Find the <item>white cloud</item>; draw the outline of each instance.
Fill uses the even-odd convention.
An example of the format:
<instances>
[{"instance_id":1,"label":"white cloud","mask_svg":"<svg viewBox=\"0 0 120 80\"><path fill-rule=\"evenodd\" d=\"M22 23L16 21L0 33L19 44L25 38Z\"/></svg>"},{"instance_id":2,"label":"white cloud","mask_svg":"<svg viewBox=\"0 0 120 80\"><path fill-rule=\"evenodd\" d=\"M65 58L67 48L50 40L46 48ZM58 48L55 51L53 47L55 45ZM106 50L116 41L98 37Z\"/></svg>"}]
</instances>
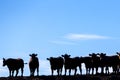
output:
<instances>
[{"instance_id":1,"label":"white cloud","mask_svg":"<svg viewBox=\"0 0 120 80\"><path fill-rule=\"evenodd\" d=\"M55 44L59 44L70 45L74 45L75 43L69 41L65 41L55 40L57 41L53 41L51 42Z\"/></svg>"},{"instance_id":2,"label":"white cloud","mask_svg":"<svg viewBox=\"0 0 120 80\"><path fill-rule=\"evenodd\" d=\"M67 39L74 40L85 40L98 39L108 39L110 37L98 35L92 34L74 34L73 33L65 35L66 40Z\"/></svg>"}]
</instances>

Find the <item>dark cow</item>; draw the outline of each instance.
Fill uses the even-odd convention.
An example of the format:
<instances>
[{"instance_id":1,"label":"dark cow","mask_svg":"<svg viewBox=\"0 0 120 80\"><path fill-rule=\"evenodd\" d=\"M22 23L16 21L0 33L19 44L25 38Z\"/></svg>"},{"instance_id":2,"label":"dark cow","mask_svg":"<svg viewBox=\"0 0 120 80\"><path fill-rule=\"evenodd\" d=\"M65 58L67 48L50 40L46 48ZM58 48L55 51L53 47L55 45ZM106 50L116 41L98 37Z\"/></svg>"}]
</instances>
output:
<instances>
[{"instance_id":1,"label":"dark cow","mask_svg":"<svg viewBox=\"0 0 120 80\"><path fill-rule=\"evenodd\" d=\"M88 55L92 57L92 75L94 72L94 67L96 69L96 73L94 74L98 74L98 67L100 67L100 58L101 57L97 56L97 54L93 53Z\"/></svg>"},{"instance_id":2,"label":"dark cow","mask_svg":"<svg viewBox=\"0 0 120 80\"><path fill-rule=\"evenodd\" d=\"M7 66L9 70L9 75L10 77L14 75L14 71L16 71L16 75L14 76L17 76L20 68L21 70L21 76L23 76L23 73L24 63L23 59L17 58L19 59L15 59L9 58L7 59L3 58L3 66L7 65Z\"/></svg>"},{"instance_id":3,"label":"dark cow","mask_svg":"<svg viewBox=\"0 0 120 80\"><path fill-rule=\"evenodd\" d=\"M106 69L107 71L108 67L112 67L113 73L118 73L118 66L120 62L119 63L119 59L118 55L106 56L106 54L103 53L99 54L101 58L101 62L103 66L102 67L102 74L105 66L107 69ZM109 70L105 73L109 74Z\"/></svg>"},{"instance_id":4,"label":"dark cow","mask_svg":"<svg viewBox=\"0 0 120 80\"><path fill-rule=\"evenodd\" d=\"M74 57L75 61L75 63L79 68L80 73L82 76L82 64L84 61L83 62L83 57L82 56L80 57ZM75 72L75 74L76 74L76 73Z\"/></svg>"},{"instance_id":5,"label":"dark cow","mask_svg":"<svg viewBox=\"0 0 120 80\"><path fill-rule=\"evenodd\" d=\"M120 71L120 52L116 52L117 56L118 54L119 59L118 70L119 73Z\"/></svg>"},{"instance_id":6,"label":"dark cow","mask_svg":"<svg viewBox=\"0 0 120 80\"><path fill-rule=\"evenodd\" d=\"M76 75L78 63L76 62L76 58L70 58L71 55L66 54L61 56L64 57L64 62L65 74L65 76L68 68L69 72L69 75L71 75L71 71L73 68L74 72L75 70L74 75Z\"/></svg>"},{"instance_id":7,"label":"dark cow","mask_svg":"<svg viewBox=\"0 0 120 80\"><path fill-rule=\"evenodd\" d=\"M30 76L34 76L34 73L37 68L37 76L39 76L39 61L37 57L36 58L37 54L33 54L35 53L28 55L31 57L29 63L30 75Z\"/></svg>"},{"instance_id":8,"label":"dark cow","mask_svg":"<svg viewBox=\"0 0 120 80\"><path fill-rule=\"evenodd\" d=\"M89 75L90 73L91 68L92 69L93 62L92 64L92 57L88 56L84 57L82 57L83 62L85 65L86 71L86 75Z\"/></svg>"},{"instance_id":9,"label":"dark cow","mask_svg":"<svg viewBox=\"0 0 120 80\"><path fill-rule=\"evenodd\" d=\"M105 69L105 74L109 74L109 67L111 67L110 62L112 62L108 60L110 60L108 56L106 56L106 53L98 53L98 54L100 57L100 63L101 67L100 65L101 69L101 74L104 74L104 67Z\"/></svg>"},{"instance_id":10,"label":"dark cow","mask_svg":"<svg viewBox=\"0 0 120 80\"><path fill-rule=\"evenodd\" d=\"M52 77L53 75L54 70L57 70L58 77L60 75L62 75L62 72L64 61L62 57L51 57L46 59L50 61L51 71L52 73Z\"/></svg>"}]
</instances>

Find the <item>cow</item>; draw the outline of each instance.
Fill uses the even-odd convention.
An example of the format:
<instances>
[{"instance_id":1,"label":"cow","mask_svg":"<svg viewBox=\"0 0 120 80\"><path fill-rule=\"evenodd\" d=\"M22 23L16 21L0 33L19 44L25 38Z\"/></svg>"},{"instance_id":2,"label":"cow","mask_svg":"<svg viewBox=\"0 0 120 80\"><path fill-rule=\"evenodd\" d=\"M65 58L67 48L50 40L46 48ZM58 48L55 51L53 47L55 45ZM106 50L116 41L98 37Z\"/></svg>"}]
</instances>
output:
<instances>
[{"instance_id":1,"label":"cow","mask_svg":"<svg viewBox=\"0 0 120 80\"><path fill-rule=\"evenodd\" d=\"M84 56L86 57L82 57L83 63L85 64L86 74L87 75L89 75L93 65L92 61L92 57L88 56Z\"/></svg>"},{"instance_id":2,"label":"cow","mask_svg":"<svg viewBox=\"0 0 120 80\"><path fill-rule=\"evenodd\" d=\"M37 57L36 58L37 54L33 53L33 54L28 55L31 57L29 63L30 75L30 76L34 76L35 71L37 68L37 76L39 76L39 61Z\"/></svg>"},{"instance_id":3,"label":"cow","mask_svg":"<svg viewBox=\"0 0 120 80\"><path fill-rule=\"evenodd\" d=\"M98 74L98 67L100 67L100 58L97 54L93 53L88 55L91 56L92 60L92 76L94 73L94 67L96 69L96 73L94 74Z\"/></svg>"},{"instance_id":4,"label":"cow","mask_svg":"<svg viewBox=\"0 0 120 80\"><path fill-rule=\"evenodd\" d=\"M6 64L9 70L9 76L12 77L14 76L14 70L15 72L16 70L16 75L15 76L19 75L18 74L20 68L21 70L21 76L23 76L23 73L24 63L23 59L19 58L17 59L9 58L7 59L3 58L3 66L6 66Z\"/></svg>"},{"instance_id":5,"label":"cow","mask_svg":"<svg viewBox=\"0 0 120 80\"><path fill-rule=\"evenodd\" d=\"M106 73L109 74L109 70L108 67L112 67L113 73L116 73L114 74L118 73L118 69L119 61L119 56L117 55L108 56L104 53L100 53L102 54L99 54L101 58L102 70L102 74L105 66L106 68ZM107 71L107 69L108 69L108 70Z\"/></svg>"},{"instance_id":6,"label":"cow","mask_svg":"<svg viewBox=\"0 0 120 80\"><path fill-rule=\"evenodd\" d=\"M76 58L70 58L71 55L66 54L64 55L60 55L64 58L64 62L65 74L65 76L68 68L69 72L69 75L71 75L71 71L73 68L74 72L74 75L76 75L78 63L76 62Z\"/></svg>"},{"instance_id":7,"label":"cow","mask_svg":"<svg viewBox=\"0 0 120 80\"><path fill-rule=\"evenodd\" d=\"M77 65L78 68L79 66L80 75L82 75L82 64L84 61L83 62L83 57L82 56L78 57L79 56L75 57L74 57L76 65ZM76 73L75 72L75 74L76 74Z\"/></svg>"},{"instance_id":8,"label":"cow","mask_svg":"<svg viewBox=\"0 0 120 80\"><path fill-rule=\"evenodd\" d=\"M51 73L53 77L54 70L57 70L58 77L60 75L62 75L62 72L64 61L62 57L51 57L46 59L49 60L51 68Z\"/></svg>"},{"instance_id":9,"label":"cow","mask_svg":"<svg viewBox=\"0 0 120 80\"><path fill-rule=\"evenodd\" d=\"M120 72L120 52L116 52L117 56L118 54L119 60L118 68L119 70L118 71Z\"/></svg>"}]
</instances>

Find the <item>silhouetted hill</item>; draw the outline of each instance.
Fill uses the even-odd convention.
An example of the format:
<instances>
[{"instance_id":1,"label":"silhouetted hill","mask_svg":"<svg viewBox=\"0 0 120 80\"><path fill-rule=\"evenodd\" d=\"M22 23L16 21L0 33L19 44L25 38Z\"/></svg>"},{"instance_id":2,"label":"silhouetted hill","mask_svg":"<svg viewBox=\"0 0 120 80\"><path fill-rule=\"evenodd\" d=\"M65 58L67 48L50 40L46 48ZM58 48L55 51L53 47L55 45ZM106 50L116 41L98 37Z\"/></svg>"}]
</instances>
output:
<instances>
[{"instance_id":1,"label":"silhouetted hill","mask_svg":"<svg viewBox=\"0 0 120 80\"><path fill-rule=\"evenodd\" d=\"M45 76L31 77L26 76L22 77L0 77L0 80L120 80L120 75L112 75L106 76L108 75L104 76L106 75L101 76L103 75L98 75L94 76L96 75L92 76L88 75L89 76L84 75L80 76L80 75L76 76Z\"/></svg>"}]
</instances>

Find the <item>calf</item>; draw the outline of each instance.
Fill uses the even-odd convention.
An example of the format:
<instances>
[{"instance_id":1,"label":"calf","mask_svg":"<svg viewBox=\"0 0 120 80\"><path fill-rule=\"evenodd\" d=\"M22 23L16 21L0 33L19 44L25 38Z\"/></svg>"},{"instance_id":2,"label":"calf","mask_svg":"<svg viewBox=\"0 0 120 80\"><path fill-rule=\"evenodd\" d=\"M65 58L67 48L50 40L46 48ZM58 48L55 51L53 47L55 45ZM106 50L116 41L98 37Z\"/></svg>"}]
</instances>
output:
<instances>
[{"instance_id":1,"label":"calf","mask_svg":"<svg viewBox=\"0 0 120 80\"><path fill-rule=\"evenodd\" d=\"M23 76L23 73L24 63L23 59L17 58L19 59L15 59L9 58L7 59L3 58L3 66L7 65L7 66L9 70L9 75L10 77L14 75L14 71L16 71L16 77L18 74L20 68L21 70L21 76Z\"/></svg>"},{"instance_id":2,"label":"calf","mask_svg":"<svg viewBox=\"0 0 120 80\"><path fill-rule=\"evenodd\" d=\"M37 77L39 74L39 61L37 57L36 58L37 54L33 54L35 53L28 55L31 57L29 63L30 75L30 76L34 76L34 73L37 68Z\"/></svg>"}]
</instances>

